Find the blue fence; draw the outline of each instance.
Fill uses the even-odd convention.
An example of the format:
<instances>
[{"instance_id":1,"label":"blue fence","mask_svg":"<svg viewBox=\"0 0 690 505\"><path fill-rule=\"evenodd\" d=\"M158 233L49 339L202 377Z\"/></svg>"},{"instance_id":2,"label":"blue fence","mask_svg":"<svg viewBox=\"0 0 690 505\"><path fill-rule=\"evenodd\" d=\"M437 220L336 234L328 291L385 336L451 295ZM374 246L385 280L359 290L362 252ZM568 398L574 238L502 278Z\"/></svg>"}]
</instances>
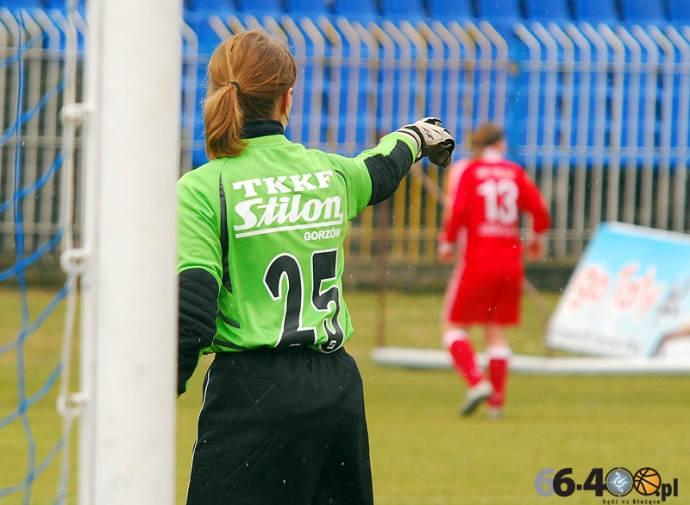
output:
<instances>
[{"instance_id":1,"label":"blue fence","mask_svg":"<svg viewBox=\"0 0 690 505\"><path fill-rule=\"evenodd\" d=\"M552 257L576 257L600 221L621 221L683 232L689 229L687 166L690 154L690 0L348 0L264 0L256 3L245 0L187 0L183 14L183 172L205 162L200 102L204 95L205 67L211 52L221 40L242 29L260 27L287 40L300 68L288 136L297 142L350 155L372 145L380 135L425 115L440 116L459 141L457 158L464 156L467 136L479 123L490 120L504 124L509 134L510 156L527 167L551 204L555 223L550 239ZM431 248L440 220L440 206L423 187L411 181L395 197L391 239L402 258L409 254L432 262ZM4 16L16 16L19 8L47 32L60 34L59 3L23 0L2 10ZM42 44L41 62L55 61L61 50L59 41ZM369 235L376 219L365 217L355 224L354 237ZM53 141L40 120L35 139L46 148ZM445 174L425 165L422 170L442 187ZM12 63L0 70L7 83L15 78ZM3 49L7 55L14 51L11 33ZM0 148L7 152L13 148L11 140ZM51 227L42 214L40 226ZM0 198L7 191L0 179ZM0 29L11 32L7 21ZM7 101L12 86L5 86ZM34 71L44 72L45 63Z\"/></svg>"}]
</instances>

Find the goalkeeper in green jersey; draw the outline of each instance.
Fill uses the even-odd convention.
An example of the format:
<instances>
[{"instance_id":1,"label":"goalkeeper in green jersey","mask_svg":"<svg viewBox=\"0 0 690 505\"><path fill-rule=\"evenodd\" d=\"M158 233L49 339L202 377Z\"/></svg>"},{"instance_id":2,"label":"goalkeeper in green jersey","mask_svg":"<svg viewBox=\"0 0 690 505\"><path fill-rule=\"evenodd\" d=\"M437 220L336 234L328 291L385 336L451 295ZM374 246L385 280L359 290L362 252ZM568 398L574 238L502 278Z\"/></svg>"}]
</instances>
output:
<instances>
[{"instance_id":1,"label":"goalkeeper in green jersey","mask_svg":"<svg viewBox=\"0 0 690 505\"><path fill-rule=\"evenodd\" d=\"M369 449L361 378L355 362L342 347L354 332L342 292L343 248L347 224L367 207L390 198L413 163L425 156L438 165L448 166L456 142L437 118L425 118L384 136L376 147L352 159L307 148L284 137L297 73L296 62L286 47L259 30L242 32L219 44L208 64L208 90L204 105L206 148L210 162L184 175L179 182L179 338L178 393L182 395L202 353L216 353L206 376L187 499L189 505L361 505L373 503Z\"/></svg>"}]
</instances>

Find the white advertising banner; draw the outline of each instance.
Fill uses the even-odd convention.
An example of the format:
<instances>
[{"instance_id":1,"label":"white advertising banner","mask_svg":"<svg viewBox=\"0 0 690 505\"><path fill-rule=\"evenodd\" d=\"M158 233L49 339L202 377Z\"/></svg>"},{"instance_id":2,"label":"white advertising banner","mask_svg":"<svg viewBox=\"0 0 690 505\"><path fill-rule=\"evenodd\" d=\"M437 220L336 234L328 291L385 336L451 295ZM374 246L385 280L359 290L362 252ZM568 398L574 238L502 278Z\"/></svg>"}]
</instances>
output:
<instances>
[{"instance_id":1,"label":"white advertising banner","mask_svg":"<svg viewBox=\"0 0 690 505\"><path fill-rule=\"evenodd\" d=\"M546 339L549 347L578 353L610 357L641 358L653 357L690 358L690 236L619 223L607 223L601 225L585 250L549 322Z\"/></svg>"}]
</instances>

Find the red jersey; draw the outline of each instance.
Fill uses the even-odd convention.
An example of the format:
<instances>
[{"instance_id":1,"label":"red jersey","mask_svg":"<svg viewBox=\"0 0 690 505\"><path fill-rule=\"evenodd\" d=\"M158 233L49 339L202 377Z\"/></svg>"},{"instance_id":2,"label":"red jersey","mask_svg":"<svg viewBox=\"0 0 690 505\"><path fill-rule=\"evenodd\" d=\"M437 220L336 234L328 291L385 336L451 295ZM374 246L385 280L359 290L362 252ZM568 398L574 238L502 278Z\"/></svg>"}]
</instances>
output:
<instances>
[{"instance_id":1,"label":"red jersey","mask_svg":"<svg viewBox=\"0 0 690 505\"><path fill-rule=\"evenodd\" d=\"M550 227L550 217L547 205L534 182L520 165L507 160L474 160L467 165L460 176L452 203L452 209L446 221L439 241L452 243L456 243L460 228L466 228L467 232L464 258L466 262L505 262L522 261L519 221L521 212L529 212L533 217L532 227L535 233L542 233Z\"/></svg>"}]
</instances>

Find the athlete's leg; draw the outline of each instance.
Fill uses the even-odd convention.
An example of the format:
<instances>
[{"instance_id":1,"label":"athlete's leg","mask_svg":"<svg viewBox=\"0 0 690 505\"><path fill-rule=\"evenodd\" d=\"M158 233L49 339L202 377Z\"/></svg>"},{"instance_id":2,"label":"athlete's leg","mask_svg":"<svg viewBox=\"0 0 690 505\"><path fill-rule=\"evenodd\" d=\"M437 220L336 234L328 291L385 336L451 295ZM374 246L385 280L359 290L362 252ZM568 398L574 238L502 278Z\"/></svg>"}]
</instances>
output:
<instances>
[{"instance_id":1,"label":"athlete's leg","mask_svg":"<svg viewBox=\"0 0 690 505\"><path fill-rule=\"evenodd\" d=\"M461 325L450 323L446 323L444 328L443 341L444 346L450 354L454 365L459 374L461 375L470 387L477 386L483 379L483 373L476 360L476 353L473 345L468 337L467 328Z\"/></svg>"},{"instance_id":2,"label":"athlete's leg","mask_svg":"<svg viewBox=\"0 0 690 505\"><path fill-rule=\"evenodd\" d=\"M444 343L450 354L456 369L465 380L469 386L463 403L460 409L461 415L466 416L471 414L489 397L492 392L492 387L490 382L484 379L483 373L476 360L476 353L465 329L459 326L448 325L444 334Z\"/></svg>"},{"instance_id":3,"label":"athlete's leg","mask_svg":"<svg viewBox=\"0 0 690 505\"><path fill-rule=\"evenodd\" d=\"M488 366L488 375L493 387L493 391L488 401L489 408L502 409L505 403L505 398L506 388L509 370L509 361L511 354L511 350L508 343L504 326L491 323L486 326L487 354L489 359Z\"/></svg>"},{"instance_id":4,"label":"athlete's leg","mask_svg":"<svg viewBox=\"0 0 690 505\"><path fill-rule=\"evenodd\" d=\"M481 321L483 317L482 307L485 303L481 300L477 304L477 297L481 295L477 280L472 274L472 270L466 271L461 264L454 271L446 290L444 308L442 315L443 339L443 344L450 354L456 369L470 387L475 386L483 380L482 370L477 366L475 349L468 337L468 330L471 323L475 321Z\"/></svg>"},{"instance_id":5,"label":"athlete's leg","mask_svg":"<svg viewBox=\"0 0 690 505\"><path fill-rule=\"evenodd\" d=\"M373 505L373 491L370 462L368 436L365 416L363 388L360 374L355 362L343 349L331 361L339 360L328 371L323 379L342 384L342 391L337 400L337 411L324 418L329 436L326 442L328 446L328 454L321 470L321 474L313 500L310 505Z\"/></svg>"},{"instance_id":6,"label":"athlete's leg","mask_svg":"<svg viewBox=\"0 0 690 505\"><path fill-rule=\"evenodd\" d=\"M449 284L446 294L446 304L444 312L444 332L443 339L444 347L449 351L456 369L469 385L464 402L461 408L461 415L468 415L474 412L480 404L488 398L492 391L491 383L485 379L482 371L477 362L475 350L468 336L467 329L471 323L483 323L486 319L491 303L493 290L491 285L485 282L484 270L481 265L475 265L471 268L463 270L457 281L455 275Z\"/></svg>"},{"instance_id":7,"label":"athlete's leg","mask_svg":"<svg viewBox=\"0 0 690 505\"><path fill-rule=\"evenodd\" d=\"M488 360L488 375L493 387L493 392L488 401L490 412L499 417L505 402L506 388L509 371L509 361L511 354L506 331L506 326L519 324L523 274L523 268L521 264L517 263L512 265L504 265L502 271L498 272L500 279L496 293L490 317L485 327Z\"/></svg>"},{"instance_id":8,"label":"athlete's leg","mask_svg":"<svg viewBox=\"0 0 690 505\"><path fill-rule=\"evenodd\" d=\"M485 338L487 347L503 347L508 346L507 334L505 325L496 323L487 323L484 328L485 332Z\"/></svg>"},{"instance_id":9,"label":"athlete's leg","mask_svg":"<svg viewBox=\"0 0 690 505\"><path fill-rule=\"evenodd\" d=\"M216 356L207 374L203 405L199 418L198 436L195 447L186 505L259 505L278 502L293 505L308 503L313 494L323 457L308 443L300 445L299 440L310 440L300 427L291 395L304 395L305 385L301 384L300 362L294 359L302 353L298 350L291 354L281 350L261 350L238 353L224 353ZM298 370L289 375L289 365Z\"/></svg>"}]
</instances>

